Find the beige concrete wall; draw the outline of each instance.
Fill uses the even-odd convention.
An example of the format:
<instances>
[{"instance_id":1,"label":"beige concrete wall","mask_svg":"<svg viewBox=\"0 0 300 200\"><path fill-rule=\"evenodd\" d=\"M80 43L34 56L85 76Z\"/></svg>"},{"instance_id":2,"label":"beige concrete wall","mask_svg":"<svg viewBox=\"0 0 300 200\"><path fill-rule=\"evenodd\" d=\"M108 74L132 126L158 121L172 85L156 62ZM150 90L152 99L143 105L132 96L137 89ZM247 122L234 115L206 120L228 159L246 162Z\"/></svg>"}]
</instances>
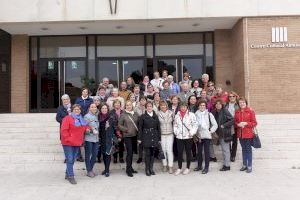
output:
<instances>
[{"instance_id":1,"label":"beige concrete wall","mask_svg":"<svg viewBox=\"0 0 300 200\"><path fill-rule=\"evenodd\" d=\"M12 35L11 52L11 112L16 113L20 113L29 112L29 37L26 35Z\"/></svg>"}]
</instances>

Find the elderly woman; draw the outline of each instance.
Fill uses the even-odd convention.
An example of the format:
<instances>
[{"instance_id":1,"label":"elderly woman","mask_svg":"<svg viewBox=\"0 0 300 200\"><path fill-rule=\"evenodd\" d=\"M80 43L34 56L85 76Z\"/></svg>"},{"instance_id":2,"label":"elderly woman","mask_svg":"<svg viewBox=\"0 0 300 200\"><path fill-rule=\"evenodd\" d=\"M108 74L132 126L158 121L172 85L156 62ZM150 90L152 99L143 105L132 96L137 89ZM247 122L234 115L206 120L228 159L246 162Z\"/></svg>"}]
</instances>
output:
<instances>
[{"instance_id":1,"label":"elderly woman","mask_svg":"<svg viewBox=\"0 0 300 200\"><path fill-rule=\"evenodd\" d=\"M173 162L174 158L173 153L173 143L174 139L173 132L173 123L174 117L173 112L168 109L168 105L165 101L161 101L160 104L160 110L157 114L160 122L161 136L161 141L162 149L164 153L165 157L166 158L162 160L163 164L163 172L166 172L168 169L170 174L174 173L173 172ZM166 168L168 167L169 169Z\"/></svg>"},{"instance_id":2,"label":"elderly woman","mask_svg":"<svg viewBox=\"0 0 300 200\"><path fill-rule=\"evenodd\" d=\"M155 175L155 173L153 169L154 160L154 156L155 150L158 146L161 139L160 123L158 117L154 111L153 113L153 106L152 102L147 102L146 105L146 112L140 117L138 125L139 125L138 143L143 145L144 150L145 154L145 171L147 176Z\"/></svg>"},{"instance_id":3,"label":"elderly woman","mask_svg":"<svg viewBox=\"0 0 300 200\"><path fill-rule=\"evenodd\" d=\"M221 99L217 99L215 103L215 109L213 112L213 114L215 118L218 125L216 132L219 137L219 141L221 146L223 158L223 167L219 170L222 171L226 171L230 170L230 142L232 141L231 128L234 122L234 120L232 116L227 109L224 108L224 105L222 100Z\"/></svg>"},{"instance_id":4,"label":"elderly woman","mask_svg":"<svg viewBox=\"0 0 300 200\"><path fill-rule=\"evenodd\" d=\"M109 107L109 110L112 110L113 108L113 103L117 98L121 103L121 108L123 111L124 107L124 100L123 98L119 96L119 92L118 88L113 88L111 94L111 95L112 96L108 97L107 102L106 102Z\"/></svg>"},{"instance_id":5,"label":"elderly woman","mask_svg":"<svg viewBox=\"0 0 300 200\"><path fill-rule=\"evenodd\" d=\"M189 174L190 170L191 156L191 150L193 142L193 135L195 135L197 131L198 127L195 114L191 112L188 111L188 107L187 103L183 102L180 105L180 109L178 113L176 115L174 121L174 133L177 141L178 157L178 168L176 172L175 173L176 176L182 173L185 175ZM186 170L182 171L183 153L183 152L185 148L187 164Z\"/></svg>"},{"instance_id":6,"label":"elderly woman","mask_svg":"<svg viewBox=\"0 0 300 200\"><path fill-rule=\"evenodd\" d=\"M172 75L168 75L167 79L168 83L169 81L170 89L174 92L172 93L176 95L180 93L180 88L178 84L174 82L174 79Z\"/></svg>"},{"instance_id":7,"label":"elderly woman","mask_svg":"<svg viewBox=\"0 0 300 200\"><path fill-rule=\"evenodd\" d=\"M61 126L63 118L71 114L71 107L70 98L68 94L64 94L64 96L63 94L61 98L62 102L62 104L59 108L58 106L56 117L56 121L61 124L59 125Z\"/></svg>"},{"instance_id":8,"label":"elderly woman","mask_svg":"<svg viewBox=\"0 0 300 200\"><path fill-rule=\"evenodd\" d=\"M240 108L235 112L234 122L235 126L237 129L237 137L239 138L242 149L243 165L240 171L246 171L247 173L251 173L252 171L252 150L251 143L254 136L253 128L257 127L257 123L255 113L248 105L247 100L244 98L239 98L238 103Z\"/></svg>"},{"instance_id":9,"label":"elderly woman","mask_svg":"<svg viewBox=\"0 0 300 200\"><path fill-rule=\"evenodd\" d=\"M121 131L122 131L125 144L127 152L126 161L126 173L129 177L133 177L133 173L138 173L132 168L133 152L136 145L136 138L138 131L137 122L138 124L138 116L136 112L134 112L132 102L130 101L126 101L125 105L125 109L123 113L122 113L118 122L118 126Z\"/></svg>"},{"instance_id":10,"label":"elderly woman","mask_svg":"<svg viewBox=\"0 0 300 200\"><path fill-rule=\"evenodd\" d=\"M86 132L85 135L85 146L84 144L85 150L85 161L87 172L87 176L92 178L96 175L93 171L94 164L95 164L99 146L99 129L98 112L97 105L93 102L90 106L88 114L85 115L84 118L88 124L90 128L90 131Z\"/></svg>"},{"instance_id":11,"label":"elderly woman","mask_svg":"<svg viewBox=\"0 0 300 200\"><path fill-rule=\"evenodd\" d=\"M91 129L87 126L87 122L84 119L81 114L81 106L75 103L72 107L72 113L64 118L62 122L61 129L61 144L62 144L66 160L66 174L65 179L66 179L72 184L77 184L76 179L75 181L74 175L73 166L79 152L80 147L83 143L84 135L85 132L90 130Z\"/></svg>"},{"instance_id":12,"label":"elderly woman","mask_svg":"<svg viewBox=\"0 0 300 200\"><path fill-rule=\"evenodd\" d=\"M204 100L200 100L199 103L198 107L198 111L195 113L198 124L198 134L200 135L201 141L197 143L198 155L197 153L198 163L198 167L194 169L194 171L198 171L202 170L202 174L207 174L209 170L210 154L210 144L212 137L212 133L216 131L218 126L216 121L212 113L210 113L207 109L207 102ZM203 158L202 153L204 150L204 154L205 166L203 170L202 166Z\"/></svg>"}]
</instances>

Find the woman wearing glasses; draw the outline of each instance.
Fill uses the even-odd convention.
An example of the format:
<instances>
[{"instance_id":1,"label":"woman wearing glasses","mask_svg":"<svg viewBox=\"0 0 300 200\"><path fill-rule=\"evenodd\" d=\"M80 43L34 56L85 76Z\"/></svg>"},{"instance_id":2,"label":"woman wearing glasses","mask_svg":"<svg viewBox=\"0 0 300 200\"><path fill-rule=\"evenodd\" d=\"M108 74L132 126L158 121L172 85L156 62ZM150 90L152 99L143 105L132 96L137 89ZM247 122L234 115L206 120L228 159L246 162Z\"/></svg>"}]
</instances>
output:
<instances>
[{"instance_id":1,"label":"woman wearing glasses","mask_svg":"<svg viewBox=\"0 0 300 200\"><path fill-rule=\"evenodd\" d=\"M238 97L237 93L236 93L233 91L232 90L229 94L228 98L228 102L225 106L225 110L226 108L234 118L235 114L235 113L239 108L237 101ZM233 125L231 128L231 131L233 139L230 145L230 151L231 157L230 155L231 162L235 162L236 153L237 149L237 137L236 130Z\"/></svg>"}]
</instances>

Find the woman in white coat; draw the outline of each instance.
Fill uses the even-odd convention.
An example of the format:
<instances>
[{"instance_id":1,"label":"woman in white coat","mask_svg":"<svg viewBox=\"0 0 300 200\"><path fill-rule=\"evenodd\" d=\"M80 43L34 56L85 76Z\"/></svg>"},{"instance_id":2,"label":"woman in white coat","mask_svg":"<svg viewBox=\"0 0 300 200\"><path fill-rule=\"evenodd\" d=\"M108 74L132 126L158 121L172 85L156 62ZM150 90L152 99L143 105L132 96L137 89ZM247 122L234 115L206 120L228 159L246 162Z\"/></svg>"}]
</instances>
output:
<instances>
[{"instance_id":1,"label":"woman in white coat","mask_svg":"<svg viewBox=\"0 0 300 200\"><path fill-rule=\"evenodd\" d=\"M178 168L176 172L175 171L175 175L178 175L182 173L185 175L189 174L190 170L191 156L191 150L193 142L193 135L195 135L197 131L198 127L195 114L191 112L188 111L188 104L184 102L183 101L180 105L180 109L178 113L176 115L174 121L174 132L176 139L177 143L178 155ZM183 171L182 172L183 152L185 148L186 154L187 166L185 170Z\"/></svg>"},{"instance_id":2,"label":"woman in white coat","mask_svg":"<svg viewBox=\"0 0 300 200\"><path fill-rule=\"evenodd\" d=\"M194 169L194 171L198 171L202 170L202 174L207 174L209 169L210 154L209 149L210 144L212 137L212 133L216 131L218 127L217 123L212 113L210 113L207 109L207 102L204 100L200 100L198 106L198 111L195 113L198 124L198 133L196 134L200 135L201 140L197 143L198 155L197 154L198 162L198 167ZM204 150L205 166L203 170L202 165L203 159L202 154L203 148Z\"/></svg>"}]
</instances>

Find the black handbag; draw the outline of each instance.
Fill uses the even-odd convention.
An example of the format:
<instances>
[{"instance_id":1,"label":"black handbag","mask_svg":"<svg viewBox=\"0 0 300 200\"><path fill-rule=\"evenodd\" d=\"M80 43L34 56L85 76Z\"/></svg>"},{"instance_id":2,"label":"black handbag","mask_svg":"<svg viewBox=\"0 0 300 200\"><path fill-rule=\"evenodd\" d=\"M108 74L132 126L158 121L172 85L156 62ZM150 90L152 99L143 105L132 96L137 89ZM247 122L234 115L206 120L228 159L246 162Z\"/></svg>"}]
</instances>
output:
<instances>
[{"instance_id":1,"label":"black handbag","mask_svg":"<svg viewBox=\"0 0 300 200\"><path fill-rule=\"evenodd\" d=\"M255 126L253 129L254 133L254 137L252 138L251 145L252 146L255 148L261 148L261 142L259 137L258 132Z\"/></svg>"},{"instance_id":2,"label":"black handbag","mask_svg":"<svg viewBox=\"0 0 300 200\"><path fill-rule=\"evenodd\" d=\"M161 143L159 142L157 147L158 151L158 159L161 160L165 159L165 157L164 153L162 149Z\"/></svg>"},{"instance_id":3,"label":"black handbag","mask_svg":"<svg viewBox=\"0 0 300 200\"><path fill-rule=\"evenodd\" d=\"M231 133L231 129L227 128L224 128L223 130L224 142L226 142L227 143L232 141L233 139L233 137Z\"/></svg>"}]
</instances>

